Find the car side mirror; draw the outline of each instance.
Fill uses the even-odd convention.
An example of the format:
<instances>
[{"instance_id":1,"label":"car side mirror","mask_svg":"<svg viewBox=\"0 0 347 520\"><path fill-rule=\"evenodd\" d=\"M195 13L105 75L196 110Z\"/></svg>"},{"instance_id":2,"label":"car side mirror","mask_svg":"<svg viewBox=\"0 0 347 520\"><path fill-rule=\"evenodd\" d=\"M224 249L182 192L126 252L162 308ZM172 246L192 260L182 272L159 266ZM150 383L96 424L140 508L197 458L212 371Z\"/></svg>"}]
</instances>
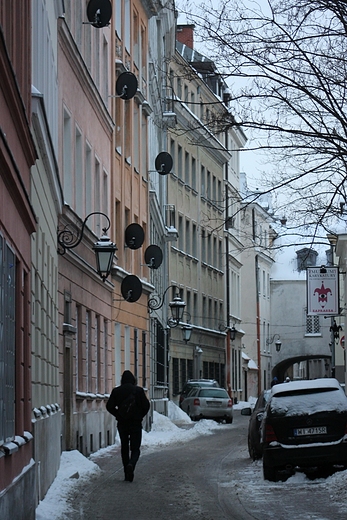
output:
<instances>
[{"instance_id":1,"label":"car side mirror","mask_svg":"<svg viewBox=\"0 0 347 520\"><path fill-rule=\"evenodd\" d=\"M252 415L252 409L249 407L245 408L242 408L241 411L241 415L249 416Z\"/></svg>"}]
</instances>

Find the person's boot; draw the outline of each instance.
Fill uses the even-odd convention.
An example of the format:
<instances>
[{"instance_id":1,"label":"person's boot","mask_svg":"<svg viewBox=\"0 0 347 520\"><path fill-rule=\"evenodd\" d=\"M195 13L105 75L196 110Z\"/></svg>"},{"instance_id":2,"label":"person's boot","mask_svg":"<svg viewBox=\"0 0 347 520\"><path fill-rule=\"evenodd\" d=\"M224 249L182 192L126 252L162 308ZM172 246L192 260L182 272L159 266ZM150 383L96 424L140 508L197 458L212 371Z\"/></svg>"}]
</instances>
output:
<instances>
[{"instance_id":1,"label":"person's boot","mask_svg":"<svg viewBox=\"0 0 347 520\"><path fill-rule=\"evenodd\" d=\"M132 464L129 463L126 467L125 474L125 480L132 482L134 478L134 472Z\"/></svg>"}]
</instances>

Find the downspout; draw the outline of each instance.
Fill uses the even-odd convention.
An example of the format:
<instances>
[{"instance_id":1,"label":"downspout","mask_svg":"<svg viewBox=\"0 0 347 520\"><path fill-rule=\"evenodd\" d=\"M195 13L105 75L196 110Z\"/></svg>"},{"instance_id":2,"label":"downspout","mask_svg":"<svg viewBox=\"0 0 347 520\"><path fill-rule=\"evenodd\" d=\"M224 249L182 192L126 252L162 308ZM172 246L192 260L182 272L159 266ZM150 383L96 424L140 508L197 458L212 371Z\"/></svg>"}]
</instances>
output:
<instances>
[{"instance_id":1,"label":"downspout","mask_svg":"<svg viewBox=\"0 0 347 520\"><path fill-rule=\"evenodd\" d=\"M231 347L230 332L231 325L230 320L230 283L229 260L229 240L228 233L226 233L225 243L226 245L225 251L226 259L226 301L227 323L226 350L226 376L227 390L230 397L232 397L231 376L231 368L230 359L231 361L230 351ZM228 160L225 165L225 199L226 203L225 216L225 222L227 222L229 217L229 203L228 180L228 171L229 173L228 164ZM228 131L226 128L225 133L225 145L227 151L228 149Z\"/></svg>"},{"instance_id":2,"label":"downspout","mask_svg":"<svg viewBox=\"0 0 347 520\"><path fill-rule=\"evenodd\" d=\"M259 285L259 275L258 258L258 254L255 257L255 265L256 297L256 337L257 345L258 379L258 396L261 392L261 358L260 325L260 310L259 293L258 289Z\"/></svg>"}]
</instances>

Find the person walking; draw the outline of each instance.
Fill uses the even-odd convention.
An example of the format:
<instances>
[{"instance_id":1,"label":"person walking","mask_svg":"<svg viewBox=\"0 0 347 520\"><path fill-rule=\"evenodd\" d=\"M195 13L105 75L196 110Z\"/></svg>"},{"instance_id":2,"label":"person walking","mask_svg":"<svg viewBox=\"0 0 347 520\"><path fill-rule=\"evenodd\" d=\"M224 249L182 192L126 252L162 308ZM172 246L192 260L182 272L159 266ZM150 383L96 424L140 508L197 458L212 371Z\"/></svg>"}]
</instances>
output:
<instances>
[{"instance_id":1,"label":"person walking","mask_svg":"<svg viewBox=\"0 0 347 520\"><path fill-rule=\"evenodd\" d=\"M142 438L142 421L150 409L150 403L142 387L136 385L136 380L131 371L125 370L122 375L121 384L113 389L106 405L107 411L113 415L117 420L117 426L121 443L121 454L125 477L125 481L133 482L134 474L135 467L140 456L140 449Z\"/></svg>"}]
</instances>

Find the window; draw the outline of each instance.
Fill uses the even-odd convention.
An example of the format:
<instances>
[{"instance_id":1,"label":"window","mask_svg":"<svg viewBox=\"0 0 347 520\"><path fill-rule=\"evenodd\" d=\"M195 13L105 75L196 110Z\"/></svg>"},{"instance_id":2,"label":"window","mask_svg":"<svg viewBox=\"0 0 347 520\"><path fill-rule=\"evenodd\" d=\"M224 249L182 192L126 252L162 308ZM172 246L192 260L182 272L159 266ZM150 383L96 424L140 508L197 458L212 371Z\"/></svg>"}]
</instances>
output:
<instances>
[{"instance_id":1,"label":"window","mask_svg":"<svg viewBox=\"0 0 347 520\"><path fill-rule=\"evenodd\" d=\"M191 185L194 190L196 190L196 160L193 156L192 158L191 169Z\"/></svg>"},{"instance_id":2,"label":"window","mask_svg":"<svg viewBox=\"0 0 347 520\"><path fill-rule=\"evenodd\" d=\"M193 223L192 226L192 250L191 252L193 257L196 258L197 258L198 253L197 252L197 228L196 224Z\"/></svg>"},{"instance_id":3,"label":"window","mask_svg":"<svg viewBox=\"0 0 347 520\"><path fill-rule=\"evenodd\" d=\"M211 200L211 173L208 169L207 171L207 181L206 192L206 196L208 200Z\"/></svg>"},{"instance_id":4,"label":"window","mask_svg":"<svg viewBox=\"0 0 347 520\"><path fill-rule=\"evenodd\" d=\"M122 0L116 0L115 3L115 17L114 15L115 22L115 26L116 32L119 38L121 39L122 37L121 33L122 23Z\"/></svg>"},{"instance_id":5,"label":"window","mask_svg":"<svg viewBox=\"0 0 347 520\"><path fill-rule=\"evenodd\" d=\"M314 315L312 316L306 315L306 334L319 334L321 333L320 328L320 316L318 315Z\"/></svg>"},{"instance_id":6,"label":"window","mask_svg":"<svg viewBox=\"0 0 347 520\"><path fill-rule=\"evenodd\" d=\"M164 386L166 378L165 375L166 368L165 351L165 335L164 330L159 321L156 320L156 376L156 384L159 386Z\"/></svg>"},{"instance_id":7,"label":"window","mask_svg":"<svg viewBox=\"0 0 347 520\"><path fill-rule=\"evenodd\" d=\"M190 156L188 152L185 152L185 182L189 187L190 183Z\"/></svg>"},{"instance_id":8,"label":"window","mask_svg":"<svg viewBox=\"0 0 347 520\"><path fill-rule=\"evenodd\" d=\"M147 386L146 366L147 358L147 336L145 331L142 331L142 385L145 389Z\"/></svg>"},{"instance_id":9,"label":"window","mask_svg":"<svg viewBox=\"0 0 347 520\"><path fill-rule=\"evenodd\" d=\"M108 320L104 318L103 342L103 362L104 366L103 369L103 393L107 393L107 389L108 369Z\"/></svg>"},{"instance_id":10,"label":"window","mask_svg":"<svg viewBox=\"0 0 347 520\"><path fill-rule=\"evenodd\" d=\"M177 90L176 94L178 99L181 99L182 97L182 81L180 77L178 77L177 80Z\"/></svg>"},{"instance_id":11,"label":"window","mask_svg":"<svg viewBox=\"0 0 347 520\"><path fill-rule=\"evenodd\" d=\"M130 0L125 0L124 3L124 37L126 50L130 53L131 52L130 43L131 34L130 25L131 20L130 9Z\"/></svg>"},{"instance_id":12,"label":"window","mask_svg":"<svg viewBox=\"0 0 347 520\"><path fill-rule=\"evenodd\" d=\"M185 239L185 251L187 254L191 254L191 244L190 239L191 241L190 232L190 221L188 220L186 220Z\"/></svg>"},{"instance_id":13,"label":"window","mask_svg":"<svg viewBox=\"0 0 347 520\"><path fill-rule=\"evenodd\" d=\"M201 259L203 263L206 263L206 240L205 229L202 229L201 236Z\"/></svg>"},{"instance_id":14,"label":"window","mask_svg":"<svg viewBox=\"0 0 347 520\"><path fill-rule=\"evenodd\" d=\"M83 153L83 145L81 132L77 126L75 129L75 181L76 185L75 196L75 208L78 215L83 215L83 167L82 161Z\"/></svg>"},{"instance_id":15,"label":"window","mask_svg":"<svg viewBox=\"0 0 347 520\"><path fill-rule=\"evenodd\" d=\"M201 195L202 197L206 197L206 171L204 166L201 166Z\"/></svg>"},{"instance_id":16,"label":"window","mask_svg":"<svg viewBox=\"0 0 347 520\"><path fill-rule=\"evenodd\" d=\"M195 112L195 93L193 92L191 92L191 110L194 114Z\"/></svg>"},{"instance_id":17,"label":"window","mask_svg":"<svg viewBox=\"0 0 347 520\"><path fill-rule=\"evenodd\" d=\"M73 205L72 196L73 191L72 174L72 151L71 118L67 111L64 111L63 143L63 180L64 196L68 204L72 206Z\"/></svg>"},{"instance_id":18,"label":"window","mask_svg":"<svg viewBox=\"0 0 347 520\"><path fill-rule=\"evenodd\" d=\"M94 337L94 356L93 363L95 364L93 372L94 372L95 383L94 384L94 392L99 394L100 388L100 371L101 367L100 358L100 316L96 314L95 318Z\"/></svg>"},{"instance_id":19,"label":"window","mask_svg":"<svg viewBox=\"0 0 347 520\"><path fill-rule=\"evenodd\" d=\"M140 68L140 56L139 52L140 48L139 35L139 25L138 16L136 12L134 12L133 17L133 56L134 64L138 67L136 68Z\"/></svg>"},{"instance_id":20,"label":"window","mask_svg":"<svg viewBox=\"0 0 347 520\"><path fill-rule=\"evenodd\" d=\"M180 391L179 372L179 360L178 358L174 358L172 359L172 363L173 375L172 373L173 379L173 395L178 395Z\"/></svg>"},{"instance_id":21,"label":"window","mask_svg":"<svg viewBox=\"0 0 347 520\"><path fill-rule=\"evenodd\" d=\"M135 327L134 332L134 375L137 379L138 375L138 331Z\"/></svg>"},{"instance_id":22,"label":"window","mask_svg":"<svg viewBox=\"0 0 347 520\"><path fill-rule=\"evenodd\" d=\"M177 169L176 173L179 178L182 179L183 160L182 156L183 152L182 153L182 148L179 144L177 154L178 155L177 160Z\"/></svg>"},{"instance_id":23,"label":"window","mask_svg":"<svg viewBox=\"0 0 347 520\"><path fill-rule=\"evenodd\" d=\"M16 259L14 254L4 240L0 235L0 329L2 332L0 335L0 445L14 437L15 430L15 325L15 302Z\"/></svg>"},{"instance_id":24,"label":"window","mask_svg":"<svg viewBox=\"0 0 347 520\"><path fill-rule=\"evenodd\" d=\"M212 265L216 268L217 266L217 259L218 255L217 246L217 237L214 236L213 239L213 261Z\"/></svg>"},{"instance_id":25,"label":"window","mask_svg":"<svg viewBox=\"0 0 347 520\"><path fill-rule=\"evenodd\" d=\"M87 392L91 391L91 314L89 310L87 310L86 313L86 321L85 325L86 329L86 368L85 372L86 378L86 384L84 390Z\"/></svg>"},{"instance_id":26,"label":"window","mask_svg":"<svg viewBox=\"0 0 347 520\"><path fill-rule=\"evenodd\" d=\"M213 174L212 181L212 195L213 203L216 204L217 204L217 180L215 176Z\"/></svg>"},{"instance_id":27,"label":"window","mask_svg":"<svg viewBox=\"0 0 347 520\"><path fill-rule=\"evenodd\" d=\"M86 214L92 213L92 197L93 192L92 185L93 187L92 178L92 157L91 155L92 151L90 145L86 142L85 153L85 167L86 201Z\"/></svg>"},{"instance_id":28,"label":"window","mask_svg":"<svg viewBox=\"0 0 347 520\"><path fill-rule=\"evenodd\" d=\"M183 218L180 214L179 218L179 222L178 233L179 234L178 241L178 245L180 250L183 251L184 249L184 239Z\"/></svg>"}]
</instances>

